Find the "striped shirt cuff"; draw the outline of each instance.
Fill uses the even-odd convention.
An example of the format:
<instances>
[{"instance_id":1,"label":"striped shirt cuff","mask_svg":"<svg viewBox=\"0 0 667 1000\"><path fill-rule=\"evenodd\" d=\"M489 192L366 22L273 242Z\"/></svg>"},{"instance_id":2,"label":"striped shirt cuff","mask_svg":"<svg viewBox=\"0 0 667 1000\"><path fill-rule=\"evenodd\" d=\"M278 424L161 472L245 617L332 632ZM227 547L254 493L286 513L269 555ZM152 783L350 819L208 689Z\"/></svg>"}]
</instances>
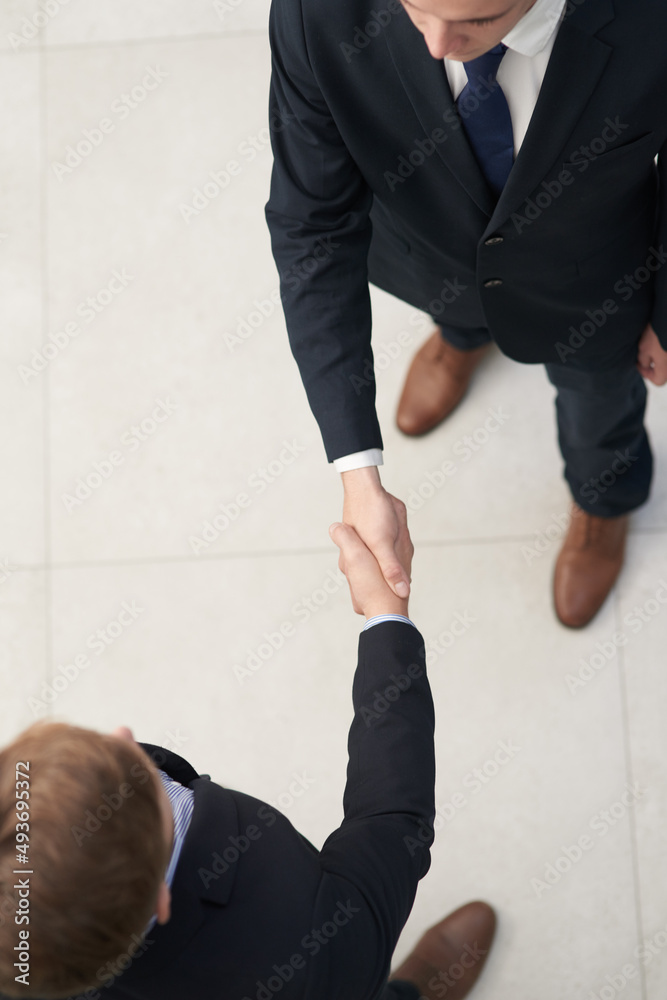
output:
<instances>
[{"instance_id":1,"label":"striped shirt cuff","mask_svg":"<svg viewBox=\"0 0 667 1000\"><path fill-rule=\"evenodd\" d=\"M368 619L363 628L362 631L366 631L370 628L378 624L389 621L404 622L416 628L413 622L405 616L393 614L389 614L385 615L379 615Z\"/></svg>"}]
</instances>

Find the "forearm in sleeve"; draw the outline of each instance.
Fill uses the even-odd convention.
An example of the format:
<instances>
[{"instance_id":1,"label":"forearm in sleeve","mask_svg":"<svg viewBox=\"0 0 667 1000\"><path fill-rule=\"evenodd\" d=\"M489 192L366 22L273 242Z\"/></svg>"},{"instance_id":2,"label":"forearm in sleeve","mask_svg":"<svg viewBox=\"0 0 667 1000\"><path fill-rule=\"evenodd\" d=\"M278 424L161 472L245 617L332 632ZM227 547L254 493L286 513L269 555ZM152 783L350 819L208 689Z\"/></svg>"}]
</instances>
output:
<instances>
[{"instance_id":1,"label":"forearm in sleeve","mask_svg":"<svg viewBox=\"0 0 667 1000\"><path fill-rule=\"evenodd\" d=\"M349 736L349 761L344 803L344 820L338 830L328 838L321 852L321 863L325 872L344 877L362 894L387 938L395 941L412 907L418 882L428 870L433 836L435 764L434 759L434 708L426 672L423 637L411 624L385 621L360 636L359 661L353 687L354 717Z\"/></svg>"},{"instance_id":2,"label":"forearm in sleeve","mask_svg":"<svg viewBox=\"0 0 667 1000\"><path fill-rule=\"evenodd\" d=\"M654 308L652 318L652 323L663 349L667 351L667 267L662 266L656 275ZM667 243L667 144L664 144L658 156L659 188L659 199L658 222L656 244L662 254Z\"/></svg>"},{"instance_id":3,"label":"forearm in sleeve","mask_svg":"<svg viewBox=\"0 0 667 1000\"><path fill-rule=\"evenodd\" d=\"M281 294L291 348L297 362L312 411L318 421L329 460L370 448L383 447L375 409L375 394L372 382L371 313L367 274L367 258L371 235L369 215L372 195L338 132L309 64L300 0L273 0L270 21L272 72L270 99L270 120L274 165L266 216L271 234L272 248L281 279Z\"/></svg>"}]
</instances>

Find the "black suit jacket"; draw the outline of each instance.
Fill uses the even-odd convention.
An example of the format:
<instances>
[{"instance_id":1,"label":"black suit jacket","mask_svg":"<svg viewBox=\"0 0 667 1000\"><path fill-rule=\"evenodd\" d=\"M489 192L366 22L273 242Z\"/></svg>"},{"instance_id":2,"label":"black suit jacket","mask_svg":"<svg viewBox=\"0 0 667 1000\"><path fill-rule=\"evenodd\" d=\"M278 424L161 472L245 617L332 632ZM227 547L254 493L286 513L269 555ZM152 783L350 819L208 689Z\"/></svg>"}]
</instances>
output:
<instances>
[{"instance_id":1,"label":"black suit jacket","mask_svg":"<svg viewBox=\"0 0 667 1000\"><path fill-rule=\"evenodd\" d=\"M667 6L663 0L570 0L558 32L533 117L505 189L496 204L461 128L442 61L431 58L423 39L396 0L273 0L270 27L273 61L270 122L275 161L267 213L291 344L330 459L382 444L374 405L368 279L453 327L487 327L505 354L525 363L589 358L600 364L639 336L650 319L667 349L667 271L662 243L667 242L667 57Z\"/></svg>"},{"instance_id":2,"label":"black suit jacket","mask_svg":"<svg viewBox=\"0 0 667 1000\"><path fill-rule=\"evenodd\" d=\"M127 969L116 977L104 969L99 989L80 995L90 1000L270 1000L277 992L285 1000L372 1000L386 979L395 944L412 906L418 882L429 868L434 808L433 704L426 674L423 641L418 631L407 623L387 622L362 633L353 690L354 717L349 736L349 762L342 823L318 852L280 812L254 798L222 787L199 775L181 757L156 747L146 747L159 768L195 791L194 811L172 886L172 917L166 925L154 927Z\"/></svg>"}]
</instances>

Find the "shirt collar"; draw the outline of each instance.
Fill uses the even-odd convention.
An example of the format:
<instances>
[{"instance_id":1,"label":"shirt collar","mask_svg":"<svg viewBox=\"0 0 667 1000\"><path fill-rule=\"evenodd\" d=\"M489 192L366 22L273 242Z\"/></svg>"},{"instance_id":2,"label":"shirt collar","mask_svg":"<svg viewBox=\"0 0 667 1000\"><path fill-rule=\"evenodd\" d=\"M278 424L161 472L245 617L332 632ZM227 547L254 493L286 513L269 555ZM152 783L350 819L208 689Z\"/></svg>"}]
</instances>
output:
<instances>
[{"instance_id":1,"label":"shirt collar","mask_svg":"<svg viewBox=\"0 0 667 1000\"><path fill-rule=\"evenodd\" d=\"M526 56L533 57L543 50L552 37L560 23L565 9L566 0L536 0L534 5L502 40L505 45L510 49Z\"/></svg>"},{"instance_id":2,"label":"shirt collar","mask_svg":"<svg viewBox=\"0 0 667 1000\"><path fill-rule=\"evenodd\" d=\"M171 855L165 876L165 881L171 889L174 875L189 826L194 806L194 792L173 779L161 770L157 771L171 803L174 822L174 841Z\"/></svg>"},{"instance_id":3,"label":"shirt collar","mask_svg":"<svg viewBox=\"0 0 667 1000\"><path fill-rule=\"evenodd\" d=\"M174 822L174 841L170 858L165 875L164 880L171 890L176 869L189 827L194 807L194 791L182 785L160 769L158 769L159 777L170 801ZM144 932L146 935L155 925L158 918L154 914Z\"/></svg>"}]
</instances>

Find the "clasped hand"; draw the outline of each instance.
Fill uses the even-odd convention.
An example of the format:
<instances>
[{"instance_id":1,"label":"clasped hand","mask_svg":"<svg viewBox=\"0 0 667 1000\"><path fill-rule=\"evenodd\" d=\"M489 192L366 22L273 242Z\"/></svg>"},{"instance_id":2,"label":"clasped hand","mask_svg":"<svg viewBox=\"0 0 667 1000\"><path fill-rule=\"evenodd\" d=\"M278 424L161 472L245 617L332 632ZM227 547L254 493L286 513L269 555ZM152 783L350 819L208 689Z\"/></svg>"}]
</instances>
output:
<instances>
[{"instance_id":1,"label":"clasped hand","mask_svg":"<svg viewBox=\"0 0 667 1000\"><path fill-rule=\"evenodd\" d=\"M355 612L369 618L383 614L399 614L408 616L408 598L397 595L387 582L375 553L361 537L357 528L348 523L335 523L329 528L331 537L340 550L339 567L346 575ZM385 536L379 532L382 556L398 563L402 583L409 585L411 567L414 550L407 526L406 506L386 492L393 512L391 535ZM390 555L386 550L391 547Z\"/></svg>"}]
</instances>

